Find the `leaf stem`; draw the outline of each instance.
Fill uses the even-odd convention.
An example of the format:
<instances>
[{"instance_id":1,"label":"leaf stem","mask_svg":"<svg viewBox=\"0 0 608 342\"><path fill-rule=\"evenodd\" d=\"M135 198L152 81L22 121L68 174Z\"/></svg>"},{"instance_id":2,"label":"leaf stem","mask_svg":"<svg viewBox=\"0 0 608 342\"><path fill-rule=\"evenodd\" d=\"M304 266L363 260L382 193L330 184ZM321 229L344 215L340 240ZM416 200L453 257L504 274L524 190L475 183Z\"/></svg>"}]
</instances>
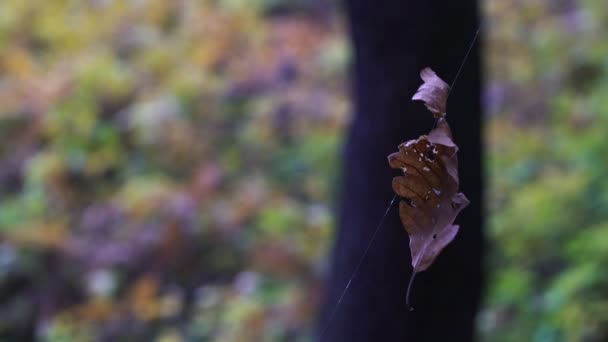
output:
<instances>
[{"instance_id":1,"label":"leaf stem","mask_svg":"<svg viewBox=\"0 0 608 342\"><path fill-rule=\"evenodd\" d=\"M413 311L415 309L410 305L410 301L409 299L412 286L414 279L417 273L418 272L413 272L410 278L409 283L407 288L406 299L406 304L408 308L409 311Z\"/></svg>"}]
</instances>

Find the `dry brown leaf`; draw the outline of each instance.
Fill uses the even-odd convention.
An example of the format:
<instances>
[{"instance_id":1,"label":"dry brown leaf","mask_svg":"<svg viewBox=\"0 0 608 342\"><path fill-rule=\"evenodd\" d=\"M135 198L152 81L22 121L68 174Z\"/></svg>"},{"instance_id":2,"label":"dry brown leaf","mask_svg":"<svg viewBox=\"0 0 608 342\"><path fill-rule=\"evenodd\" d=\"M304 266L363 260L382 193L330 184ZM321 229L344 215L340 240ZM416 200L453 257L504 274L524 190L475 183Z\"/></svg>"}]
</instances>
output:
<instances>
[{"instance_id":1,"label":"dry brown leaf","mask_svg":"<svg viewBox=\"0 0 608 342\"><path fill-rule=\"evenodd\" d=\"M420 100L424 102L427 109L432 112L435 118L445 117L446 111L446 105L449 88L448 84L438 77L433 70L427 67L421 71L420 76L424 82L419 88L412 99L415 100Z\"/></svg>"},{"instance_id":2,"label":"dry brown leaf","mask_svg":"<svg viewBox=\"0 0 608 342\"><path fill-rule=\"evenodd\" d=\"M427 136L422 136L415 140L411 140L399 146L399 152L394 153L389 156L390 167L403 169L404 175L393 178L393 190L403 199L400 204L400 214L401 220L410 238L410 247L412 255L412 265L415 272L426 270L432 263L440 252L455 236L458 230L458 226L452 224L458 214L469 202L463 194L458 192L459 183L457 165L457 147L452 141L449 135L449 128L445 118L440 118L437 127Z\"/></svg>"},{"instance_id":3,"label":"dry brown leaf","mask_svg":"<svg viewBox=\"0 0 608 342\"><path fill-rule=\"evenodd\" d=\"M410 238L410 248L414 273L426 270L434 261L439 254L456 236L459 226L453 224L458 213L470 203L465 195L458 192L459 187L457 145L453 142L451 132L445 117L445 106L447 99L447 85L431 69L427 68L420 73L424 83L413 98L425 101L425 105L438 119L436 128L428 134L401 144L398 151L388 156L390 166L402 170L405 175L394 177L392 185L394 190L402 199L400 203L400 218Z\"/></svg>"}]
</instances>

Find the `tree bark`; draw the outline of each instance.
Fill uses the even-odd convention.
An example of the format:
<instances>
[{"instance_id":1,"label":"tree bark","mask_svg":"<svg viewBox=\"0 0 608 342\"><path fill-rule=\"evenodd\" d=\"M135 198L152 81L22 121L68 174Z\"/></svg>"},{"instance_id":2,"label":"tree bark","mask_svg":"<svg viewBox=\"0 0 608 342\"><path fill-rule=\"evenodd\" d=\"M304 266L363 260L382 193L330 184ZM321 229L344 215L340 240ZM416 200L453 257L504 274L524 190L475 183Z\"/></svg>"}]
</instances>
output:
<instances>
[{"instance_id":1,"label":"tree bark","mask_svg":"<svg viewBox=\"0 0 608 342\"><path fill-rule=\"evenodd\" d=\"M389 168L386 156L397 150L398 143L426 134L433 126L433 118L420 101L412 102L411 98L421 83L419 71L428 65L448 83L452 81L479 25L477 1L347 0L346 4L354 52L353 67L354 116L348 135L344 153L343 177L338 226L326 298L321 314L319 331L327 330L318 340L327 341L470 341L474 339L474 319L478 309L482 280L481 264L482 246L482 198L480 78L479 40L474 47L448 101L447 114L459 151L461 189L471 201L456 221L461 227L456 239L442 252L430 269L418 275L413 285L411 301L415 310L411 312L407 310L405 295L412 268L407 235L399 220L396 205L389 215L333 318L329 320L338 300L392 197L391 180L398 172Z\"/></svg>"}]
</instances>

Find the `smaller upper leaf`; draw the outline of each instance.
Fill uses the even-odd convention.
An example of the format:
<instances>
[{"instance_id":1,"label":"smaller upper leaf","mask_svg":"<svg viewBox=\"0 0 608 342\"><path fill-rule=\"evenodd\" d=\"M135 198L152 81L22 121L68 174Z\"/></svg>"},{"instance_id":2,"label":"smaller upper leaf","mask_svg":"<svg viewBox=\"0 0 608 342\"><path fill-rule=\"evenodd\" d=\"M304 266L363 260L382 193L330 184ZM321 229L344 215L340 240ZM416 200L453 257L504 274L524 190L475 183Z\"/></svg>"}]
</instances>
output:
<instances>
[{"instance_id":1,"label":"smaller upper leaf","mask_svg":"<svg viewBox=\"0 0 608 342\"><path fill-rule=\"evenodd\" d=\"M424 82L418 89L412 99L415 100L419 100L423 101L427 109L432 112L435 118L440 118L445 116L446 112L446 106L449 88L448 84L438 77L433 70L427 67L421 71L420 76Z\"/></svg>"}]
</instances>

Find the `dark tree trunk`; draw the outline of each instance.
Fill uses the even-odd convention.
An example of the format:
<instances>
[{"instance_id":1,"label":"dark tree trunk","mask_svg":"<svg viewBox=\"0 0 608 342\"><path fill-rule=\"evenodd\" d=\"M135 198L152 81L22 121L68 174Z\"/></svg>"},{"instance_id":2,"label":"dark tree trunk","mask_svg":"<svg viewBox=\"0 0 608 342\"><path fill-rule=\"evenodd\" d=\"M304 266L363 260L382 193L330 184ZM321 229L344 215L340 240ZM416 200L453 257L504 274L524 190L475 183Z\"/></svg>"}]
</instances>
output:
<instances>
[{"instance_id":1,"label":"dark tree trunk","mask_svg":"<svg viewBox=\"0 0 608 342\"><path fill-rule=\"evenodd\" d=\"M433 127L432 115L419 103L410 100L420 83L419 71L428 65L448 83L452 81L479 25L477 1L347 0L347 6L354 49L354 82L355 114L345 147L342 196L340 204L339 223L327 296L321 315L320 331L327 325L328 318L392 197L391 179L399 173L389 168L386 157L402 142L426 133ZM461 189L471 201L470 206L463 210L456 222L461 226L458 236L441 254L430 269L417 276L412 292L413 313L407 311L405 296L411 269L407 235L399 221L397 209L392 210L322 339L326 341L471 341L474 336L474 320L478 307L481 289L482 201L480 78L479 43L474 48L449 98L447 116L453 131L455 141L459 146Z\"/></svg>"}]
</instances>

